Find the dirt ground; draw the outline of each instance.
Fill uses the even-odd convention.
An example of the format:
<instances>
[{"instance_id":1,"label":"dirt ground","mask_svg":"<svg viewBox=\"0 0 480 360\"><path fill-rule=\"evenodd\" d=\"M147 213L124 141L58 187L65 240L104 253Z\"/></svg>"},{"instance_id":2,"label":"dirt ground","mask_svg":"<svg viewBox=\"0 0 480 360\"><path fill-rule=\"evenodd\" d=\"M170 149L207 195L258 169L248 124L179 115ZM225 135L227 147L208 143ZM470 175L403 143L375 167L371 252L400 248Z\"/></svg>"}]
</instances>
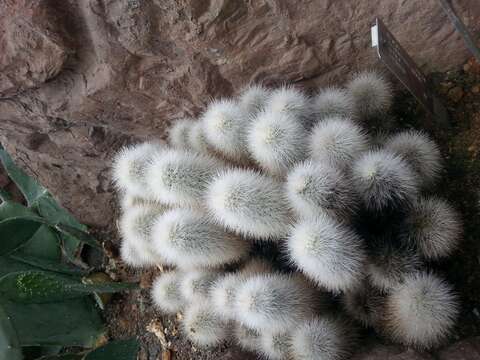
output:
<instances>
[{"instance_id":1,"label":"dirt ground","mask_svg":"<svg viewBox=\"0 0 480 360\"><path fill-rule=\"evenodd\" d=\"M462 69L446 73L429 74L433 85L450 114L449 125L443 127L433 119L429 119L408 93L399 93L396 98L393 114L395 127L424 129L434 137L440 146L445 162L445 170L441 182L431 191L450 200L463 215L464 225L464 238L460 249L449 259L439 264L432 264L431 267L447 278L455 287L461 299L462 309L456 330L449 343L462 339L480 335L480 221L478 221L480 205L480 66L470 60ZM162 269L138 272L123 267L118 257L118 239L113 227L97 235L106 240L108 258L107 271L117 279L140 282L141 290L115 296L106 313L111 338L124 338L137 335L142 344L140 360L196 359L226 359L256 359L255 355L242 352L231 343L208 351L198 349L181 336L181 328L177 317L163 316L152 307L149 297L149 287L153 279ZM388 344L387 340L379 338L374 333L367 333L362 343L371 346L379 343Z\"/></svg>"}]
</instances>

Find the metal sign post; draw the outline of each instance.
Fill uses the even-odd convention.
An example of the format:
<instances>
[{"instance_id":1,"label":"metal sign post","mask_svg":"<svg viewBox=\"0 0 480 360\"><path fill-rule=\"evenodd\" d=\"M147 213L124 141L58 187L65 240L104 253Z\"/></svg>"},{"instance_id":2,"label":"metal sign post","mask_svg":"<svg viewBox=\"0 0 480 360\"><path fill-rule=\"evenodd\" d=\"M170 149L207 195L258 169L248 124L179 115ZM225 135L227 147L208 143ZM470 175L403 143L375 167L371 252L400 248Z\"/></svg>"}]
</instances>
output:
<instances>
[{"instance_id":1,"label":"metal sign post","mask_svg":"<svg viewBox=\"0 0 480 360\"><path fill-rule=\"evenodd\" d=\"M426 78L412 59L390 32L379 18L376 18L375 25L371 27L372 47L376 47L378 56L385 65L423 106L429 115L434 118L436 122L446 126L448 115L446 110L442 104L428 87Z\"/></svg>"}]
</instances>

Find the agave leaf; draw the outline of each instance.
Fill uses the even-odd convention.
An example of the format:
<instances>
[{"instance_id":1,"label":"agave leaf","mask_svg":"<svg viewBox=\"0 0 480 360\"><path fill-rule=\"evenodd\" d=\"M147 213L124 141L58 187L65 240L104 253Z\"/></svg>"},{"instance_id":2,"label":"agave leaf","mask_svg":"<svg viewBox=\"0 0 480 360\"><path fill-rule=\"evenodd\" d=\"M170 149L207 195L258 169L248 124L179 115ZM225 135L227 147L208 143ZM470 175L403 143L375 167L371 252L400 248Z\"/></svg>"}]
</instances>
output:
<instances>
[{"instance_id":1,"label":"agave leaf","mask_svg":"<svg viewBox=\"0 0 480 360\"><path fill-rule=\"evenodd\" d=\"M2 202L9 201L12 199L12 195L6 190L2 188L0 188L0 199Z\"/></svg>"},{"instance_id":2,"label":"agave leaf","mask_svg":"<svg viewBox=\"0 0 480 360\"><path fill-rule=\"evenodd\" d=\"M84 358L84 354L80 354L82 353L78 354L71 354L51 355L43 356L41 357L34 360L81 360Z\"/></svg>"},{"instance_id":3,"label":"agave leaf","mask_svg":"<svg viewBox=\"0 0 480 360\"><path fill-rule=\"evenodd\" d=\"M102 323L102 320L92 300L86 296L82 298L65 300L60 302L36 304L24 304L5 300L0 298L1 304L11 323L16 332L20 346L40 346L51 345L70 346L93 347L96 343L98 339L105 335L105 329Z\"/></svg>"},{"instance_id":4,"label":"agave leaf","mask_svg":"<svg viewBox=\"0 0 480 360\"><path fill-rule=\"evenodd\" d=\"M94 293L111 293L134 288L138 285L132 283L117 283L113 282L94 284L84 284L79 277L67 276L56 273L30 270L7 274L0 278L0 295L8 300L23 303L45 303L54 302L81 297Z\"/></svg>"},{"instance_id":5,"label":"agave leaf","mask_svg":"<svg viewBox=\"0 0 480 360\"><path fill-rule=\"evenodd\" d=\"M0 359L11 360L22 360L23 358L22 353L16 333L7 315L0 305Z\"/></svg>"},{"instance_id":6,"label":"agave leaf","mask_svg":"<svg viewBox=\"0 0 480 360\"><path fill-rule=\"evenodd\" d=\"M39 215L31 209L23 205L13 201L4 201L0 206L0 221L10 218L17 217L35 217Z\"/></svg>"},{"instance_id":7,"label":"agave leaf","mask_svg":"<svg viewBox=\"0 0 480 360\"><path fill-rule=\"evenodd\" d=\"M30 269L44 270L66 274L79 276L87 274L87 271L82 270L75 267L71 265L62 263L55 260L45 259L47 258L41 258L27 254L21 253L17 251L10 255L9 258L28 265L32 265ZM2 275L1 270L0 272L0 278Z\"/></svg>"},{"instance_id":8,"label":"agave leaf","mask_svg":"<svg viewBox=\"0 0 480 360\"><path fill-rule=\"evenodd\" d=\"M0 233L2 237L2 245L0 248L0 256L10 253L22 246L35 234L42 224L39 220L40 219L23 217L15 217L0 221Z\"/></svg>"},{"instance_id":9,"label":"agave leaf","mask_svg":"<svg viewBox=\"0 0 480 360\"><path fill-rule=\"evenodd\" d=\"M105 345L94 350L85 356L84 360L136 360L139 349L139 345L137 339L130 339L128 340L120 340L112 341Z\"/></svg>"}]
</instances>

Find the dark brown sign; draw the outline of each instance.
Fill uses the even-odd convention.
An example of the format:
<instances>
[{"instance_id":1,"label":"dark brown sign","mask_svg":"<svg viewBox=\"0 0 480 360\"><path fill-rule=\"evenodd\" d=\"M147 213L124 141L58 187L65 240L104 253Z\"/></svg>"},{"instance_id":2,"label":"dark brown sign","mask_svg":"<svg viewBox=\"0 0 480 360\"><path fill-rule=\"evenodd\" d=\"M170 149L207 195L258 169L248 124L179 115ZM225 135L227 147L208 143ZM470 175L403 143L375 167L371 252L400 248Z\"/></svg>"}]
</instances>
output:
<instances>
[{"instance_id":1,"label":"dark brown sign","mask_svg":"<svg viewBox=\"0 0 480 360\"><path fill-rule=\"evenodd\" d=\"M403 48L390 32L379 18L376 18L375 24L371 27L372 47L377 48L377 53L380 59L386 66L410 92L423 106L430 115L435 117L436 121L445 123L447 120L447 112L443 106L428 87L426 78L422 72Z\"/></svg>"}]
</instances>

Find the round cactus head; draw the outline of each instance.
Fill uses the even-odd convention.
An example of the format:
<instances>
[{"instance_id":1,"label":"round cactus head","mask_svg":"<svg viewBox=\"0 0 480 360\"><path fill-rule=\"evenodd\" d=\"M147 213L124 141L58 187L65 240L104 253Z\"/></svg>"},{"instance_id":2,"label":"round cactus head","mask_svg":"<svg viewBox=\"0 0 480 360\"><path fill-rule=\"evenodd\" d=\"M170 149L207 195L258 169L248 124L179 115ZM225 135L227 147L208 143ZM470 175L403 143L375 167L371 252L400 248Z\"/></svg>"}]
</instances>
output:
<instances>
[{"instance_id":1,"label":"round cactus head","mask_svg":"<svg viewBox=\"0 0 480 360\"><path fill-rule=\"evenodd\" d=\"M192 304L186 307L183 322L183 328L186 335L194 344L204 347L217 346L227 339L229 332L229 324L223 320L216 314L212 310L208 304Z\"/></svg>"},{"instance_id":2,"label":"round cactus head","mask_svg":"<svg viewBox=\"0 0 480 360\"><path fill-rule=\"evenodd\" d=\"M413 206L406 219L406 228L405 233L407 239L411 245L416 247L424 258L430 260L436 260L448 256L457 248L462 235L462 225L460 215L450 204L443 200L434 197L428 198L421 198L414 202Z\"/></svg>"},{"instance_id":3,"label":"round cactus head","mask_svg":"<svg viewBox=\"0 0 480 360\"><path fill-rule=\"evenodd\" d=\"M418 131L412 130L400 133L388 139L385 144L386 149L395 153L404 158L407 162L418 175L421 183L425 185L430 185L438 179L442 168L441 159L441 155L438 146L425 134Z\"/></svg>"},{"instance_id":4,"label":"round cactus head","mask_svg":"<svg viewBox=\"0 0 480 360\"><path fill-rule=\"evenodd\" d=\"M227 320L231 320L235 319L235 308L234 310L235 297L243 278L238 274L234 273L230 273L218 278L213 284L210 291L210 295L213 308L216 313Z\"/></svg>"},{"instance_id":5,"label":"round cactus head","mask_svg":"<svg viewBox=\"0 0 480 360\"><path fill-rule=\"evenodd\" d=\"M333 117L351 118L355 118L355 104L353 98L346 90L335 87L330 87L321 90L313 99L312 106L314 114L317 120L322 120Z\"/></svg>"},{"instance_id":6,"label":"round cactus head","mask_svg":"<svg viewBox=\"0 0 480 360\"><path fill-rule=\"evenodd\" d=\"M305 159L307 155L307 149L305 143L306 132L304 126L299 122L295 116L285 112L279 113L263 111L257 116L248 134L248 148L253 157L260 165L264 169L272 175L282 176L296 163Z\"/></svg>"},{"instance_id":7,"label":"round cactus head","mask_svg":"<svg viewBox=\"0 0 480 360\"><path fill-rule=\"evenodd\" d=\"M190 303L195 302L207 302L211 300L210 292L215 282L219 276L219 273L215 271L203 270L192 270L185 273L180 284L180 290L184 298Z\"/></svg>"},{"instance_id":8,"label":"round cactus head","mask_svg":"<svg viewBox=\"0 0 480 360\"><path fill-rule=\"evenodd\" d=\"M235 312L237 320L246 326L256 329L265 330L277 331L295 326L297 322L310 316L315 311L316 305L316 301L313 289L307 287L305 282L297 281L292 277L286 275L276 274L265 274L261 275L256 275L246 278L242 283L235 298Z\"/></svg>"},{"instance_id":9,"label":"round cactus head","mask_svg":"<svg viewBox=\"0 0 480 360\"><path fill-rule=\"evenodd\" d=\"M209 183L222 166L220 161L205 154L197 154L189 151L173 150L168 150L154 156L151 160L146 172L147 180L153 194L158 201L173 205L195 207L202 207L204 194Z\"/></svg>"},{"instance_id":10,"label":"round cactus head","mask_svg":"<svg viewBox=\"0 0 480 360\"><path fill-rule=\"evenodd\" d=\"M424 349L428 349L440 345L453 328L458 312L458 303L452 289L446 282L434 275L420 272L412 274L386 298L384 331L394 340L409 346L413 346Z\"/></svg>"},{"instance_id":11,"label":"round cactus head","mask_svg":"<svg viewBox=\"0 0 480 360\"><path fill-rule=\"evenodd\" d=\"M159 261L154 256L148 252L142 252L142 249L139 250L134 244L129 241L122 241L120 248L120 257L124 263L133 268L141 268L153 266Z\"/></svg>"},{"instance_id":12,"label":"round cactus head","mask_svg":"<svg viewBox=\"0 0 480 360\"><path fill-rule=\"evenodd\" d=\"M273 360L285 360L291 358L291 336L290 331L285 330L281 331L271 331L265 330L261 331L260 342L260 352L266 359Z\"/></svg>"},{"instance_id":13,"label":"round cactus head","mask_svg":"<svg viewBox=\"0 0 480 360\"><path fill-rule=\"evenodd\" d=\"M284 197L282 185L278 182L254 171L236 169L222 173L211 183L207 193L207 206L216 221L231 230L249 237L261 239L275 239L286 235L291 218L288 203Z\"/></svg>"},{"instance_id":14,"label":"round cactus head","mask_svg":"<svg viewBox=\"0 0 480 360\"><path fill-rule=\"evenodd\" d=\"M163 146L158 143L152 142L147 142L138 144L127 146L121 149L115 156L113 161L112 172L113 181L118 190L123 193L127 192L133 195L143 197L150 195L147 188L146 169L151 158L157 153L163 149Z\"/></svg>"},{"instance_id":15,"label":"round cactus head","mask_svg":"<svg viewBox=\"0 0 480 360\"><path fill-rule=\"evenodd\" d=\"M174 121L170 128L168 132L168 136L169 144L173 147L179 149L186 149L190 148L189 135L190 130L195 123L194 119L185 118Z\"/></svg>"},{"instance_id":16,"label":"round cactus head","mask_svg":"<svg viewBox=\"0 0 480 360\"><path fill-rule=\"evenodd\" d=\"M355 338L354 331L345 324L342 320L338 320L326 317L316 318L304 322L292 333L292 351L294 359L303 360L319 359L338 360L347 359L351 354L354 347Z\"/></svg>"},{"instance_id":17,"label":"round cactus head","mask_svg":"<svg viewBox=\"0 0 480 360\"><path fill-rule=\"evenodd\" d=\"M363 276L366 256L362 239L350 228L323 213L319 213L316 217L303 220L294 226L287 243L289 255L294 264L307 276L329 291L338 292L353 289L358 285Z\"/></svg>"},{"instance_id":18,"label":"round cactus head","mask_svg":"<svg viewBox=\"0 0 480 360\"><path fill-rule=\"evenodd\" d=\"M255 84L247 87L242 91L240 95L239 100L240 105L245 112L250 115L253 116L264 108L266 103L268 100L270 95L270 91L261 85Z\"/></svg>"},{"instance_id":19,"label":"round cactus head","mask_svg":"<svg viewBox=\"0 0 480 360\"><path fill-rule=\"evenodd\" d=\"M183 275L177 271L170 271L159 276L154 280L151 291L151 295L154 305L159 308L163 312L169 314L174 314L182 310L185 304L185 300L180 291L180 285Z\"/></svg>"},{"instance_id":20,"label":"round cactus head","mask_svg":"<svg viewBox=\"0 0 480 360\"><path fill-rule=\"evenodd\" d=\"M152 207L143 205L128 209L128 210L123 213L119 223L119 227L123 242L126 244L131 244L131 248L134 248L137 256L147 264L160 264L165 263L165 259L156 253L153 248L151 233L153 225L158 217L166 211L166 208L162 206Z\"/></svg>"},{"instance_id":21,"label":"round cactus head","mask_svg":"<svg viewBox=\"0 0 480 360\"><path fill-rule=\"evenodd\" d=\"M216 267L241 260L249 252L249 246L248 242L232 234L227 233L221 228L211 223L207 217L195 211L186 209L176 209L165 213L157 219L153 227L152 232L154 250L171 263L183 268L202 267Z\"/></svg>"},{"instance_id":22,"label":"round cactus head","mask_svg":"<svg viewBox=\"0 0 480 360\"><path fill-rule=\"evenodd\" d=\"M353 161L363 153L367 151L369 144L367 136L361 128L350 120L345 118L333 117L320 122L313 128L309 141L309 148L312 159L328 163L332 166L337 167L343 170L348 169L352 166Z\"/></svg>"},{"instance_id":23,"label":"round cactus head","mask_svg":"<svg viewBox=\"0 0 480 360\"><path fill-rule=\"evenodd\" d=\"M270 96L266 104L265 108L267 112L282 113L288 114L303 120L307 120L311 115L311 108L309 98L298 89L290 86L284 86L272 91Z\"/></svg>"},{"instance_id":24,"label":"round cactus head","mask_svg":"<svg viewBox=\"0 0 480 360\"><path fill-rule=\"evenodd\" d=\"M356 161L353 167L353 180L356 190L360 194L367 209L378 211L402 205L410 205L416 197L419 190L418 178L409 165L400 157L394 153L383 150L369 151Z\"/></svg>"},{"instance_id":25,"label":"round cactus head","mask_svg":"<svg viewBox=\"0 0 480 360\"><path fill-rule=\"evenodd\" d=\"M188 133L188 143L191 149L196 152L203 154L210 154L210 147L206 139L203 127L203 123L201 121L197 121L189 128Z\"/></svg>"},{"instance_id":26,"label":"round cactus head","mask_svg":"<svg viewBox=\"0 0 480 360\"><path fill-rule=\"evenodd\" d=\"M377 117L383 115L388 112L392 102L392 89L390 85L383 76L373 71L367 71L356 74L352 80L348 83L347 88L354 101L356 111L361 118L365 119Z\"/></svg>"},{"instance_id":27,"label":"round cactus head","mask_svg":"<svg viewBox=\"0 0 480 360\"><path fill-rule=\"evenodd\" d=\"M311 217L322 211L327 212L333 216L338 216L344 219L348 219L355 211L358 206L358 197L352 188L352 183L349 177L339 170L326 163L316 163L308 161L296 166L288 175L286 185L286 192L291 205L297 214L301 217Z\"/></svg>"},{"instance_id":28,"label":"round cactus head","mask_svg":"<svg viewBox=\"0 0 480 360\"><path fill-rule=\"evenodd\" d=\"M229 159L237 161L242 161L248 158L248 153L246 141L246 131L250 123L250 118L248 113L244 111L238 103L232 100L224 100L213 101L209 106L202 118L204 132L208 143L217 151Z\"/></svg>"}]
</instances>

